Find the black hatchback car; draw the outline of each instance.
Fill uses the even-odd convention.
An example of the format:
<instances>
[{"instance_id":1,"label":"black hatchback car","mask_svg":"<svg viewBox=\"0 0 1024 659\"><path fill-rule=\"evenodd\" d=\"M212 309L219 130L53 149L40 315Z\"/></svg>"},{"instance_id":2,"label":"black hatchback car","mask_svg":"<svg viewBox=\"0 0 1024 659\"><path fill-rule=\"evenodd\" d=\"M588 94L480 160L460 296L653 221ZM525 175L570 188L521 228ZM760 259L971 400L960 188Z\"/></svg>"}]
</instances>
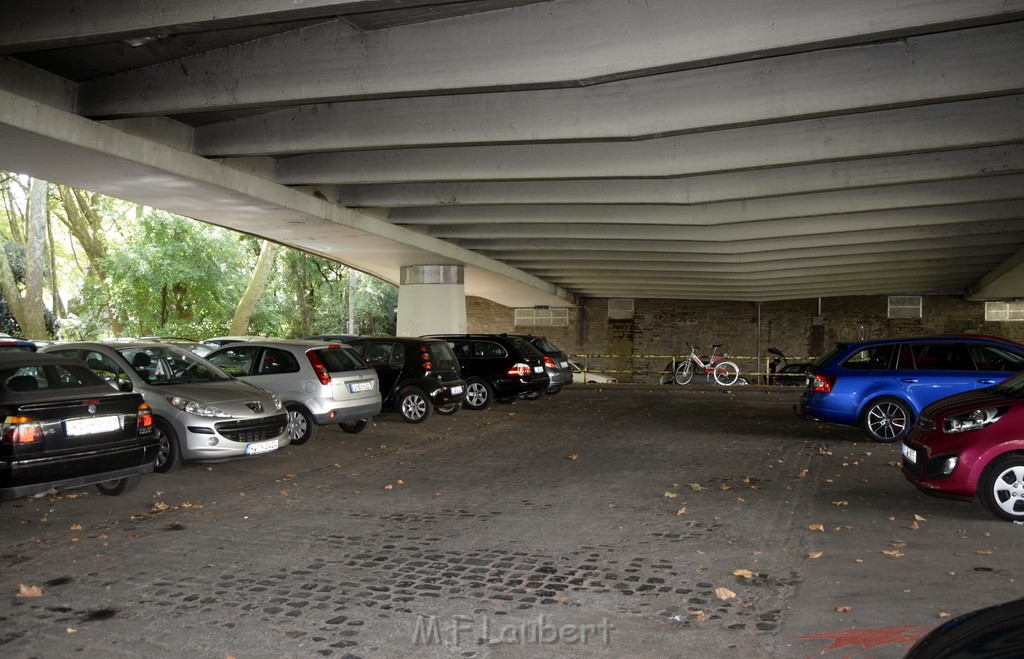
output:
<instances>
[{"instance_id":1,"label":"black hatchback car","mask_svg":"<svg viewBox=\"0 0 1024 659\"><path fill-rule=\"evenodd\" d=\"M465 396L466 383L460 375L459 363L446 341L412 337L359 337L346 342L377 372L383 409L393 405L405 421L412 423L422 423L434 412L450 416L459 410Z\"/></svg>"},{"instance_id":2,"label":"black hatchback car","mask_svg":"<svg viewBox=\"0 0 1024 659\"><path fill-rule=\"evenodd\" d=\"M431 335L446 340L458 359L466 385L465 406L473 410L484 410L495 400L504 403L512 402L518 397L535 397L548 389L550 381L544 366L544 356L526 340L518 336L505 334L466 334L462 335Z\"/></svg>"},{"instance_id":3,"label":"black hatchback car","mask_svg":"<svg viewBox=\"0 0 1024 659\"><path fill-rule=\"evenodd\" d=\"M142 475L154 471L159 446L150 410L140 394L119 392L78 360L31 352L3 352L0 356L0 416L3 420L0 432L0 500L18 498L52 490L62 490L96 484L101 493L115 496L135 489Z\"/></svg>"}]
</instances>

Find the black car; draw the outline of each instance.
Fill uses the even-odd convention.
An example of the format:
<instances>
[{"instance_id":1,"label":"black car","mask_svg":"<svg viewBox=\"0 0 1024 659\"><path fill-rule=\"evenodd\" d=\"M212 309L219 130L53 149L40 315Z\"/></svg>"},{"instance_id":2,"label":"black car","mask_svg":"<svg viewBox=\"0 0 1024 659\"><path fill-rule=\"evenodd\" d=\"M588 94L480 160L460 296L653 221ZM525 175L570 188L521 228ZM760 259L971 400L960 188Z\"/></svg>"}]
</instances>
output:
<instances>
[{"instance_id":1,"label":"black car","mask_svg":"<svg viewBox=\"0 0 1024 659\"><path fill-rule=\"evenodd\" d=\"M485 410L495 399L502 403L513 402L518 396L535 397L548 389L549 379L544 367L544 356L526 340L518 336L505 334L462 334L458 335L431 335L446 340L458 359L462 374L466 381L466 393L465 406L473 410Z\"/></svg>"},{"instance_id":2,"label":"black car","mask_svg":"<svg viewBox=\"0 0 1024 659\"><path fill-rule=\"evenodd\" d=\"M972 611L945 622L918 640L903 659L953 659L959 657L969 657L973 659L1010 659L1024 656L1024 598Z\"/></svg>"},{"instance_id":3,"label":"black car","mask_svg":"<svg viewBox=\"0 0 1024 659\"><path fill-rule=\"evenodd\" d=\"M546 394L553 395L559 393L563 387L573 383L573 372L566 354L547 338L530 335L515 335L526 340L538 350L543 355L545 371L549 378L549 384ZM535 393L524 395L524 398L533 399L538 398L541 394Z\"/></svg>"},{"instance_id":4,"label":"black car","mask_svg":"<svg viewBox=\"0 0 1024 659\"><path fill-rule=\"evenodd\" d=\"M461 376L458 362L445 341L411 337L359 337L346 342L377 372L383 409L393 405L407 423L419 423L425 421L433 411L446 415L454 414L461 406L465 395L466 383Z\"/></svg>"},{"instance_id":5,"label":"black car","mask_svg":"<svg viewBox=\"0 0 1024 659\"><path fill-rule=\"evenodd\" d=\"M120 393L78 360L31 352L2 352L0 356L0 416L4 419L0 436L0 500L18 498L52 490L62 490L96 484L102 494L116 495L134 490L143 475L154 470L159 446L150 409L139 393Z\"/></svg>"}]
</instances>

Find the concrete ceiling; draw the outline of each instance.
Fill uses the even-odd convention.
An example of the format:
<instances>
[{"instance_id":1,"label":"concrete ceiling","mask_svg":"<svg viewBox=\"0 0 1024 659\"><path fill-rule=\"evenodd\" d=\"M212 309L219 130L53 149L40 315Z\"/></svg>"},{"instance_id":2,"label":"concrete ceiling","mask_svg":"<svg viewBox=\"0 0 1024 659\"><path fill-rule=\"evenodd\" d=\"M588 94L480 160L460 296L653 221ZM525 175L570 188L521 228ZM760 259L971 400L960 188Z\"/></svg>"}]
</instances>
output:
<instances>
[{"instance_id":1,"label":"concrete ceiling","mask_svg":"<svg viewBox=\"0 0 1024 659\"><path fill-rule=\"evenodd\" d=\"M755 301L855 294L963 294L973 299L1024 298L1024 0L844 0L547 0L38 0L0 3L0 167L146 203L323 254L396 283L401 265L464 263L467 292L513 306L566 305L587 297L689 298Z\"/></svg>"}]
</instances>

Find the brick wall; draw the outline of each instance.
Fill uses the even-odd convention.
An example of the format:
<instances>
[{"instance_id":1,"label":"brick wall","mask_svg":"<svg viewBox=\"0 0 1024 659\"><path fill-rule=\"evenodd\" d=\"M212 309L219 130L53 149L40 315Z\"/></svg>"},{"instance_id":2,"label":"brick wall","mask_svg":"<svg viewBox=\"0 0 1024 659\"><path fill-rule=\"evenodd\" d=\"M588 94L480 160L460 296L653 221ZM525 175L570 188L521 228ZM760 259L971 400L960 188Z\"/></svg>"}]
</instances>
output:
<instances>
[{"instance_id":1,"label":"brick wall","mask_svg":"<svg viewBox=\"0 0 1024 659\"><path fill-rule=\"evenodd\" d=\"M590 369L618 372L619 380L654 383L671 357L689 355L689 344L700 346L700 354L705 357L713 343L721 343L746 373L764 370L764 358L768 347L777 347L789 356L814 357L826 351L837 341L954 332L991 334L1024 341L1024 322L985 322L983 302L969 302L955 296L924 296L921 319L888 319L888 296L853 296L822 299L819 315L818 299L764 302L760 303L635 299L633 320L609 320L607 299L587 299L580 307L569 309L569 327L515 327L515 310L480 298L467 297L467 325L470 332L517 332L546 336L570 355L580 355Z\"/></svg>"}]
</instances>

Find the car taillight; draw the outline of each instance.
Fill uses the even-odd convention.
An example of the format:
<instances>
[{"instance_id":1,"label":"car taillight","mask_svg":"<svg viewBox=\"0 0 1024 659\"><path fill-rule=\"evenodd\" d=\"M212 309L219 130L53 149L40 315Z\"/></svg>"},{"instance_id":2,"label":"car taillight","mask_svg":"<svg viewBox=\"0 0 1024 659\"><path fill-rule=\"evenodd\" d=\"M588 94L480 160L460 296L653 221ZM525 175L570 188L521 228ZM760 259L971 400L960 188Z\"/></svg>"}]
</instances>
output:
<instances>
[{"instance_id":1,"label":"car taillight","mask_svg":"<svg viewBox=\"0 0 1024 659\"><path fill-rule=\"evenodd\" d=\"M836 376L821 375L817 374L813 376L812 389L814 392L827 393L831 392L836 380Z\"/></svg>"},{"instance_id":2,"label":"car taillight","mask_svg":"<svg viewBox=\"0 0 1024 659\"><path fill-rule=\"evenodd\" d=\"M529 375L532 371L531 367L527 364L523 363L518 363L509 369L507 374L514 377L519 376Z\"/></svg>"},{"instance_id":3,"label":"car taillight","mask_svg":"<svg viewBox=\"0 0 1024 659\"><path fill-rule=\"evenodd\" d=\"M22 444L31 443L42 441L42 431L40 423L36 418L25 416L10 416L5 419L0 436L3 442L9 444Z\"/></svg>"},{"instance_id":4,"label":"car taillight","mask_svg":"<svg viewBox=\"0 0 1024 659\"><path fill-rule=\"evenodd\" d=\"M423 368L428 371L432 370L432 364L430 360L429 350L427 346L420 346L420 354Z\"/></svg>"},{"instance_id":5,"label":"car taillight","mask_svg":"<svg viewBox=\"0 0 1024 659\"><path fill-rule=\"evenodd\" d=\"M154 422L150 406L145 403L141 403L138 408L137 419L137 429L139 434L147 434L152 433Z\"/></svg>"},{"instance_id":6,"label":"car taillight","mask_svg":"<svg viewBox=\"0 0 1024 659\"><path fill-rule=\"evenodd\" d=\"M307 352L307 357L315 373L321 384L326 385L331 384L332 379L328 370L319 356L313 352Z\"/></svg>"},{"instance_id":7,"label":"car taillight","mask_svg":"<svg viewBox=\"0 0 1024 659\"><path fill-rule=\"evenodd\" d=\"M548 356L544 356L544 363L546 368L555 369L556 365L553 359Z\"/></svg>"}]
</instances>

